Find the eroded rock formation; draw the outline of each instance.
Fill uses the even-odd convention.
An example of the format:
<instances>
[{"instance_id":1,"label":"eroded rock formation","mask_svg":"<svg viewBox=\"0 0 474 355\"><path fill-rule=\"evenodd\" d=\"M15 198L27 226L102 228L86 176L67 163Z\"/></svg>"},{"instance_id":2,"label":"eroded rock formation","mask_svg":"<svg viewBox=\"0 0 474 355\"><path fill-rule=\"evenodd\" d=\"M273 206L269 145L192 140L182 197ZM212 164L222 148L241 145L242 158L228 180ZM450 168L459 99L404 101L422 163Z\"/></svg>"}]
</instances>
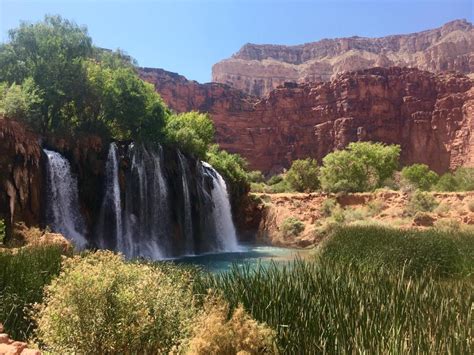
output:
<instances>
[{"instance_id":1,"label":"eroded rock formation","mask_svg":"<svg viewBox=\"0 0 474 355\"><path fill-rule=\"evenodd\" d=\"M215 124L217 141L224 149L243 155L249 162L251 168L273 173L288 167L294 159L314 157L320 160L329 152L345 147L349 142L361 140L400 144L402 148L402 163L424 162L439 173L463 165L473 166L474 162L474 139L471 133L474 123L474 94L473 81L466 76L451 73L435 74L415 69L393 67L389 68L375 68L341 74L329 82L298 84L289 84L274 90L265 98L259 99L222 84L212 83L203 85L188 81L183 77L160 70L145 69L142 76L153 84L170 107L177 111L197 110L210 113Z\"/></svg>"},{"instance_id":2,"label":"eroded rock formation","mask_svg":"<svg viewBox=\"0 0 474 355\"><path fill-rule=\"evenodd\" d=\"M294 46L245 44L234 56L213 65L212 76L214 82L224 83L254 96L265 96L272 90L287 82L304 82L327 81L335 78L338 73L376 67L404 66L417 68L434 72L449 71L453 70L466 74L474 73L474 29L472 24L464 20L455 20L439 28L405 35L395 35L378 38L355 37L334 39L324 39L317 42Z\"/></svg>"}]
</instances>

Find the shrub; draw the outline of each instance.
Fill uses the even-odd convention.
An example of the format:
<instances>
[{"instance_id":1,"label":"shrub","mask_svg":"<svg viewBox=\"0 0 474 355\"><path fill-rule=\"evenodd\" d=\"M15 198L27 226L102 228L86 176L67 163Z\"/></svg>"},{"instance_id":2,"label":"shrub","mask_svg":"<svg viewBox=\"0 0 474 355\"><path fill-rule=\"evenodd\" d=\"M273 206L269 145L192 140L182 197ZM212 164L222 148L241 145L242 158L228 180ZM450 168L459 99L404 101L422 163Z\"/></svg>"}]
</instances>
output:
<instances>
[{"instance_id":1,"label":"shrub","mask_svg":"<svg viewBox=\"0 0 474 355\"><path fill-rule=\"evenodd\" d=\"M381 213L384 208L384 202L377 199L375 200L371 200L367 205L367 209L368 215L373 217Z\"/></svg>"},{"instance_id":2,"label":"shrub","mask_svg":"<svg viewBox=\"0 0 474 355\"><path fill-rule=\"evenodd\" d=\"M3 244L5 240L6 232L6 227L3 219L0 219L0 244Z\"/></svg>"},{"instance_id":3,"label":"shrub","mask_svg":"<svg viewBox=\"0 0 474 355\"><path fill-rule=\"evenodd\" d=\"M339 205L333 209L331 216L336 223L338 224L342 224L346 222L346 216L344 208L343 208Z\"/></svg>"},{"instance_id":4,"label":"shrub","mask_svg":"<svg viewBox=\"0 0 474 355\"><path fill-rule=\"evenodd\" d=\"M293 236L297 236L303 232L305 228L305 226L303 222L298 219L294 217L287 217L283 222L281 226L281 228L282 232L285 237Z\"/></svg>"},{"instance_id":5,"label":"shrub","mask_svg":"<svg viewBox=\"0 0 474 355\"><path fill-rule=\"evenodd\" d=\"M441 191L474 191L474 168L459 168L452 173L447 173L442 175L435 187L436 190Z\"/></svg>"},{"instance_id":6,"label":"shrub","mask_svg":"<svg viewBox=\"0 0 474 355\"><path fill-rule=\"evenodd\" d=\"M434 171L430 170L428 166L424 164L413 164L413 165L402 168L401 174L403 178L421 190L426 191L430 189L439 180L439 176Z\"/></svg>"},{"instance_id":7,"label":"shrub","mask_svg":"<svg viewBox=\"0 0 474 355\"><path fill-rule=\"evenodd\" d=\"M43 287L50 283L51 279L58 275L60 271L61 259L62 250L60 246L37 246L21 248L16 252L4 251L0 251L0 320L4 324L6 332L8 332L13 339L20 340L28 340L34 328L34 323L29 312L33 304L37 302L41 302L43 297Z\"/></svg>"},{"instance_id":8,"label":"shrub","mask_svg":"<svg viewBox=\"0 0 474 355\"><path fill-rule=\"evenodd\" d=\"M289 183L295 190L300 192L307 191L316 191L319 187L319 180L318 176L319 172L317 161L308 157L307 159L295 160L292 164L286 175L286 179Z\"/></svg>"},{"instance_id":9,"label":"shrub","mask_svg":"<svg viewBox=\"0 0 474 355\"><path fill-rule=\"evenodd\" d=\"M262 172L257 170L253 171L251 171L247 174L249 182L254 183L263 183L265 180L265 178Z\"/></svg>"},{"instance_id":10,"label":"shrub","mask_svg":"<svg viewBox=\"0 0 474 355\"><path fill-rule=\"evenodd\" d=\"M195 321L192 331L192 336L188 346L188 353L197 355L218 354L258 354L272 352L274 340L275 332L269 328L264 324L259 323L251 318L245 311L241 304L234 310L230 319L227 318L229 313L229 305L221 299L217 298L208 298L204 306L204 308Z\"/></svg>"},{"instance_id":11,"label":"shrub","mask_svg":"<svg viewBox=\"0 0 474 355\"><path fill-rule=\"evenodd\" d=\"M400 152L400 146L392 145L387 146L380 143L358 142L356 143L350 143L345 150L336 151L327 155L323 160L323 166L320 170L320 179L322 188L326 191L333 192L356 192L371 191L380 186L385 179L390 178L398 165L398 160Z\"/></svg>"},{"instance_id":12,"label":"shrub","mask_svg":"<svg viewBox=\"0 0 474 355\"><path fill-rule=\"evenodd\" d=\"M101 353L166 353L182 339L186 337L191 320L195 313L189 282L183 274L171 275L172 267L163 272L151 265L124 262L123 257L107 251L101 251L83 256L77 256L65 261L60 275L45 290L45 299L36 312L35 319L38 325L37 335L40 341L45 344L46 348L54 352Z\"/></svg>"},{"instance_id":13,"label":"shrub","mask_svg":"<svg viewBox=\"0 0 474 355\"><path fill-rule=\"evenodd\" d=\"M335 209L337 205L337 201L336 200L331 198L328 198L324 200L321 205L321 212L324 217L328 217L332 215L333 210Z\"/></svg>"},{"instance_id":14,"label":"shrub","mask_svg":"<svg viewBox=\"0 0 474 355\"><path fill-rule=\"evenodd\" d=\"M434 196L428 193L417 190L411 196L408 202L407 207L407 213L410 215L414 215L418 212L432 212L438 205L438 203L434 197Z\"/></svg>"},{"instance_id":15,"label":"shrub","mask_svg":"<svg viewBox=\"0 0 474 355\"><path fill-rule=\"evenodd\" d=\"M283 181L284 179L283 175L279 174L278 175L274 175L270 177L267 181L267 185L271 185L270 186L274 185Z\"/></svg>"}]
</instances>

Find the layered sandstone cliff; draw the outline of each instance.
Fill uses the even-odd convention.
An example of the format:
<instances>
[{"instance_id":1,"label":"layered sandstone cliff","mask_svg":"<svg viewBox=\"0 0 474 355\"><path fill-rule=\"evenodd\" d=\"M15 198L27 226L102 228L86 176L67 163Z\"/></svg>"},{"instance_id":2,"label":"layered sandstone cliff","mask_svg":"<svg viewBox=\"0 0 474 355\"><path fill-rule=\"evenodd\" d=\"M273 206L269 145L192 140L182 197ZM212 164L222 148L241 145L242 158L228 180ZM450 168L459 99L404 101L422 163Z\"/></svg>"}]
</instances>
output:
<instances>
[{"instance_id":1,"label":"layered sandstone cliff","mask_svg":"<svg viewBox=\"0 0 474 355\"><path fill-rule=\"evenodd\" d=\"M290 165L292 160L307 157L314 157L320 160L329 152L345 147L349 142L361 140L401 144L403 164L417 162L426 163L439 173L463 165L474 166L474 138L471 133L474 126L474 94L473 81L465 76L453 73L437 74L415 69L393 67L389 68L375 68L341 74L329 82L298 84L288 84L273 91L265 98L259 99L225 85L214 83L202 85L162 70L145 69L141 76L155 84L156 88L170 107L177 111L197 110L211 113L216 129L216 138L221 147L229 151L240 154L248 160L252 169L258 169L268 173L278 172Z\"/></svg>"},{"instance_id":2,"label":"layered sandstone cliff","mask_svg":"<svg viewBox=\"0 0 474 355\"><path fill-rule=\"evenodd\" d=\"M396 35L378 38L355 37L334 39L324 39L317 42L294 46L246 44L233 56L214 65L212 71L212 81L227 84L254 96L265 96L272 90L287 82L303 82L326 81L333 79L338 73L376 67L407 66L435 72L456 71L466 74L474 74L474 26L465 20L456 20L436 29L404 35Z\"/></svg>"}]
</instances>

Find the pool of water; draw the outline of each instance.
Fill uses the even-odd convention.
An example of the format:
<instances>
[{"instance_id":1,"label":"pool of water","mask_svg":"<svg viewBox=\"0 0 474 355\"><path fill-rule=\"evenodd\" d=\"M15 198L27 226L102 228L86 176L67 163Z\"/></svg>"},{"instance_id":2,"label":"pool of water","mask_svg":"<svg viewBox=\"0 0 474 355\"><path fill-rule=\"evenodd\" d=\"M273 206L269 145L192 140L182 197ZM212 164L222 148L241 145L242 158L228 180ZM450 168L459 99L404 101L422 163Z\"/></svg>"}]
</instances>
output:
<instances>
[{"instance_id":1,"label":"pool of water","mask_svg":"<svg viewBox=\"0 0 474 355\"><path fill-rule=\"evenodd\" d=\"M242 245L240 252L213 253L195 256L190 256L174 259L174 262L178 264L189 264L199 266L211 272L225 272L229 270L233 264L242 267L247 264L255 266L268 264L272 262L279 263L287 263L297 258L305 258L309 256L310 252L309 250L287 248L258 245Z\"/></svg>"}]
</instances>

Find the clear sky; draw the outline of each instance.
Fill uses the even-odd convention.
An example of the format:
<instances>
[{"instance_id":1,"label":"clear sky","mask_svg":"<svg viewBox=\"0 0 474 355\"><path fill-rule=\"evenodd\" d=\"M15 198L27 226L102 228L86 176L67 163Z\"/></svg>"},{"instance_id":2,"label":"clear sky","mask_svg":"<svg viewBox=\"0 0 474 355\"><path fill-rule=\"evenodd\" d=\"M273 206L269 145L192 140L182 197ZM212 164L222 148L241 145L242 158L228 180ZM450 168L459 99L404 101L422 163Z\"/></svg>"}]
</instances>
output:
<instances>
[{"instance_id":1,"label":"clear sky","mask_svg":"<svg viewBox=\"0 0 474 355\"><path fill-rule=\"evenodd\" d=\"M246 43L297 44L315 41L320 39L358 35L371 37L414 32L437 27L448 21L461 18L473 21L473 0L373 0L369 1L343 0L186 0L95 0L0 0L0 25L1 41L8 41L8 30L18 26L21 20L36 22L46 14L59 14L81 25L86 25L96 45L113 49L121 48L136 59L141 66L157 67L180 73L191 79L203 82L211 81L211 66L218 61L228 57Z\"/></svg>"}]
</instances>

